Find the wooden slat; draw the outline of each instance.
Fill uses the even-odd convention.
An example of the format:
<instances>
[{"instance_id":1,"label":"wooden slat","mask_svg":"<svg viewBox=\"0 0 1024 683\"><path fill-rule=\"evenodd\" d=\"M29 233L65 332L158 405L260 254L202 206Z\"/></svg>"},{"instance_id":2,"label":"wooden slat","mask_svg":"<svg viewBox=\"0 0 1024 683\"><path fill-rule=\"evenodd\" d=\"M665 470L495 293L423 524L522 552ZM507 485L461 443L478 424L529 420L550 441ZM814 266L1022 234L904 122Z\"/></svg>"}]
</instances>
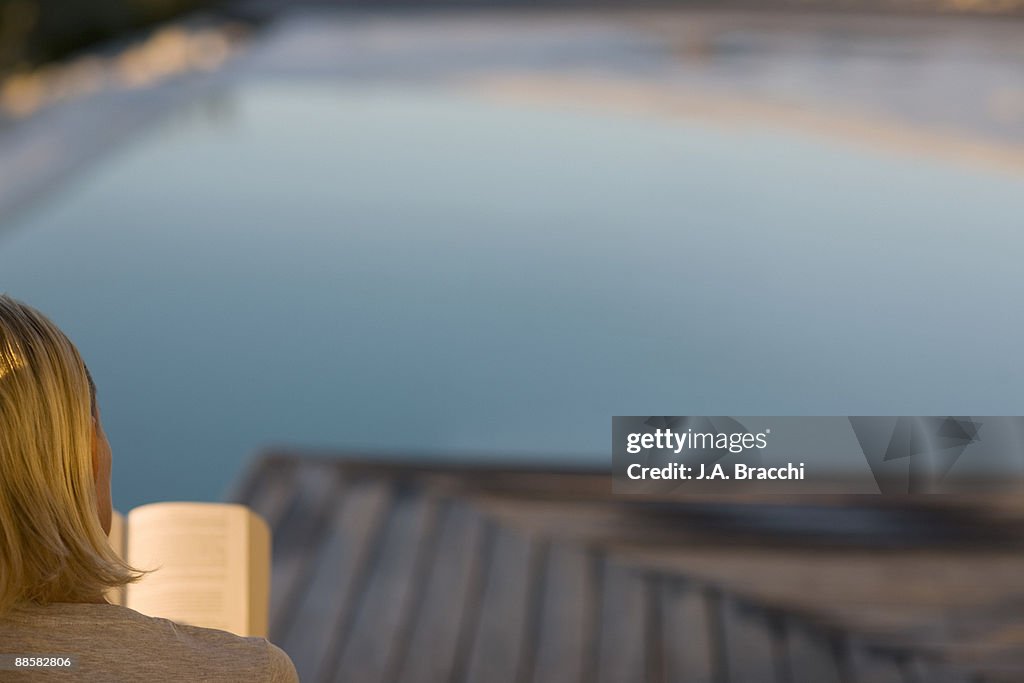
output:
<instances>
[{"instance_id":1,"label":"wooden slat","mask_svg":"<svg viewBox=\"0 0 1024 683\"><path fill-rule=\"evenodd\" d=\"M853 681L857 683L909 683L904 673L904 668L899 658L890 652L879 652L875 650L863 647L853 647L851 651L851 669Z\"/></svg>"},{"instance_id":2,"label":"wooden slat","mask_svg":"<svg viewBox=\"0 0 1024 683\"><path fill-rule=\"evenodd\" d=\"M548 594L547 582L549 577L548 569L552 542L548 539L534 539L531 544L530 559L527 570L527 592L525 598L526 613L523 621L522 642L515 680L519 683L530 683L536 668L536 663L540 640L540 631L543 614L543 604Z\"/></svg>"},{"instance_id":3,"label":"wooden slat","mask_svg":"<svg viewBox=\"0 0 1024 683\"><path fill-rule=\"evenodd\" d=\"M423 569L432 551L435 538L437 501L424 495L413 488L402 488L395 496L389 521L380 543L380 549L364 591L360 595L350 634L342 646L341 656L332 678L339 683L382 683L393 660L401 650L405 621L411 618L417 593L421 588Z\"/></svg>"},{"instance_id":4,"label":"wooden slat","mask_svg":"<svg viewBox=\"0 0 1024 683\"><path fill-rule=\"evenodd\" d=\"M781 634L774 627L767 614L733 598L726 598L721 601L721 615L724 633L724 642L728 667L728 683L789 683L785 664Z\"/></svg>"},{"instance_id":5,"label":"wooden slat","mask_svg":"<svg viewBox=\"0 0 1024 683\"><path fill-rule=\"evenodd\" d=\"M590 603L595 600L596 586L592 585L593 578L589 564L590 558L585 549L566 543L551 549L546 569L545 592L538 633L538 646L534 669L530 678L535 683L583 683L592 625L587 623L593 612Z\"/></svg>"},{"instance_id":6,"label":"wooden slat","mask_svg":"<svg viewBox=\"0 0 1024 683\"><path fill-rule=\"evenodd\" d=\"M716 683L711 640L711 626L708 613L710 608L704 591L682 580L663 582L662 592L663 610L662 646L664 651L666 683Z\"/></svg>"},{"instance_id":7,"label":"wooden slat","mask_svg":"<svg viewBox=\"0 0 1024 683\"><path fill-rule=\"evenodd\" d=\"M527 624L532 556L536 551L529 537L500 526L495 536L480 606L478 625L472 639L465 677L466 683L515 683L519 673L520 661Z\"/></svg>"},{"instance_id":8,"label":"wooden slat","mask_svg":"<svg viewBox=\"0 0 1024 683\"><path fill-rule=\"evenodd\" d=\"M647 605L643 573L610 560L604 567L603 575L600 648L598 660L597 681L601 683L618 683L622 681L642 681L646 679L645 609Z\"/></svg>"},{"instance_id":9,"label":"wooden slat","mask_svg":"<svg viewBox=\"0 0 1024 683\"><path fill-rule=\"evenodd\" d=\"M280 474L286 470L292 470L299 466L302 461L297 458L288 458L257 456L244 470L239 479L230 486L226 497L226 501L246 505L253 508L257 505L263 491L278 479Z\"/></svg>"},{"instance_id":10,"label":"wooden slat","mask_svg":"<svg viewBox=\"0 0 1024 683\"><path fill-rule=\"evenodd\" d=\"M851 683L848 669L845 665L837 642L828 633L824 634L792 619L787 623L786 634L786 643L790 666L792 683Z\"/></svg>"},{"instance_id":11,"label":"wooden slat","mask_svg":"<svg viewBox=\"0 0 1024 683\"><path fill-rule=\"evenodd\" d=\"M298 607L299 619L279 644L291 657L302 680L308 683L324 680L331 668L338 643L343 642L349 633L350 607L368 579L369 569L380 531L388 517L391 500L390 486L381 481L348 481L342 498L335 508L321 551L316 571L312 573Z\"/></svg>"},{"instance_id":12,"label":"wooden slat","mask_svg":"<svg viewBox=\"0 0 1024 683\"><path fill-rule=\"evenodd\" d=\"M478 639L478 631L483 619L484 598L488 585L496 547L499 539L498 526L492 518L482 518L479 559L472 564L467 582L465 606L460 619L452 672L448 680L452 683L462 683L468 679L468 672L473 659L475 646Z\"/></svg>"},{"instance_id":13,"label":"wooden slat","mask_svg":"<svg viewBox=\"0 0 1024 683\"><path fill-rule=\"evenodd\" d=\"M270 620L271 626L270 637L275 642L282 639L291 625L297 611L296 607L301 589L309 574L315 567L321 546L320 536L339 497L341 477L337 470L318 468L303 468L295 476L296 493L290 502L287 511L279 520L273 531L273 558L271 578Z\"/></svg>"},{"instance_id":14,"label":"wooden slat","mask_svg":"<svg viewBox=\"0 0 1024 683\"><path fill-rule=\"evenodd\" d=\"M665 622L663 595L667 579L661 574L654 572L646 571L643 579L645 607L644 611L645 679L653 683L661 683L665 680L666 672L666 654L664 646L664 620Z\"/></svg>"},{"instance_id":15,"label":"wooden slat","mask_svg":"<svg viewBox=\"0 0 1024 683\"><path fill-rule=\"evenodd\" d=\"M606 558L604 553L599 549L588 547L586 554L586 580L590 590L590 596L586 603L586 613L584 619L586 631L584 641L583 669L581 675L581 680L587 683L597 680L600 663L601 642L603 635L602 619L604 613L603 598Z\"/></svg>"},{"instance_id":16,"label":"wooden slat","mask_svg":"<svg viewBox=\"0 0 1024 683\"><path fill-rule=\"evenodd\" d=\"M279 524L293 498L297 495L296 486L296 473L300 468L297 463L284 461L269 461L259 468L259 475L252 478L242 493L246 497L238 499L240 503L246 505L265 520L273 533Z\"/></svg>"},{"instance_id":17,"label":"wooden slat","mask_svg":"<svg viewBox=\"0 0 1024 683\"><path fill-rule=\"evenodd\" d=\"M483 519L468 503L451 500L444 508L435 557L429 572L422 601L415 615L407 649L392 680L398 683L430 683L452 680L457 668L456 660L461 628L471 618L472 602L479 599L474 593L474 575L485 560L486 553L484 548L486 527Z\"/></svg>"},{"instance_id":18,"label":"wooden slat","mask_svg":"<svg viewBox=\"0 0 1024 683\"><path fill-rule=\"evenodd\" d=\"M909 683L976 683L976 679L961 669L950 664L927 657L915 657L905 667L905 677Z\"/></svg>"}]
</instances>

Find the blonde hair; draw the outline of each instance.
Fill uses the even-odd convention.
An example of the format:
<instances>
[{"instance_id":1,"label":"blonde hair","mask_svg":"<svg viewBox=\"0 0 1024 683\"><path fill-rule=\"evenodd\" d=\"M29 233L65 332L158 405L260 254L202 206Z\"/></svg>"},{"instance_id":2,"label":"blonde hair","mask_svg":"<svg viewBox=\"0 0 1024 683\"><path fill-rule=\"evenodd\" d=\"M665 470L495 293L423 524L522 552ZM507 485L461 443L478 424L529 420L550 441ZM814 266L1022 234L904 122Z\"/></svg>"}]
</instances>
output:
<instances>
[{"instance_id":1,"label":"blonde hair","mask_svg":"<svg viewBox=\"0 0 1024 683\"><path fill-rule=\"evenodd\" d=\"M100 522L92 457L94 387L80 355L68 338L40 312L0 293L0 523L0 615L19 603L86 602L138 579L139 573L119 558L110 547Z\"/></svg>"}]
</instances>

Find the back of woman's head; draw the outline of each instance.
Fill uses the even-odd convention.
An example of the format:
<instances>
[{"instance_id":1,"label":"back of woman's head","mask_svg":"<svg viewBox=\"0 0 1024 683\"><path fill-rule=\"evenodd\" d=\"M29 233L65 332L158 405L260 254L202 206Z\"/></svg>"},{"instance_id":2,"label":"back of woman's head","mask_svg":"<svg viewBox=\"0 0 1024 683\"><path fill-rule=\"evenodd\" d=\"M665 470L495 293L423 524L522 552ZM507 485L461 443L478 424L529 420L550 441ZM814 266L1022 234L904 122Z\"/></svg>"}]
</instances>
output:
<instances>
[{"instance_id":1,"label":"back of woman's head","mask_svg":"<svg viewBox=\"0 0 1024 683\"><path fill-rule=\"evenodd\" d=\"M0 294L0 614L20 602L86 602L102 596L104 592L134 580L136 574L113 553L99 518L93 457L95 390L77 349L59 329L37 310Z\"/></svg>"}]
</instances>

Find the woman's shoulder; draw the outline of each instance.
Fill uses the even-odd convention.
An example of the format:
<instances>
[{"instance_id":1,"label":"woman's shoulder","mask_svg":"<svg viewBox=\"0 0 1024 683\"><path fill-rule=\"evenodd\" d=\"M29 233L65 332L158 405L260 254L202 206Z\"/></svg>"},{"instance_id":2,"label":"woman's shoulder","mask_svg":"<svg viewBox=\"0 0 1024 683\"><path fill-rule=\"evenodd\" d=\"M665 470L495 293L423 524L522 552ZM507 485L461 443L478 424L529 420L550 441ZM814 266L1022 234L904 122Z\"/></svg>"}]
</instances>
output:
<instances>
[{"instance_id":1,"label":"woman's shoulder","mask_svg":"<svg viewBox=\"0 0 1024 683\"><path fill-rule=\"evenodd\" d=\"M239 636L223 630L181 624L164 618L148 616L131 609L114 605L91 605L59 603L19 613L26 635L31 631L48 631L48 636L38 633L38 637L59 638L63 645L83 654L87 668L113 666L127 667L142 675L140 680L153 680L148 675L160 670L172 672L181 680L213 681L246 680L274 683L296 683L298 679L294 666L287 654L264 638ZM109 680L126 680L125 676L115 675ZM116 674L129 674L127 669Z\"/></svg>"},{"instance_id":2,"label":"woman's shoulder","mask_svg":"<svg viewBox=\"0 0 1024 683\"><path fill-rule=\"evenodd\" d=\"M299 681L294 666L286 653L263 637L244 637L222 630L182 624L167 619L148 616L127 608L112 606L125 611L124 618L137 623L146 625L155 632L161 642L172 640L175 644L174 649L181 649L194 654L209 666L216 668L220 665L226 668L249 665L253 668L252 674L257 677L248 680L266 680L270 683L291 683Z\"/></svg>"}]
</instances>

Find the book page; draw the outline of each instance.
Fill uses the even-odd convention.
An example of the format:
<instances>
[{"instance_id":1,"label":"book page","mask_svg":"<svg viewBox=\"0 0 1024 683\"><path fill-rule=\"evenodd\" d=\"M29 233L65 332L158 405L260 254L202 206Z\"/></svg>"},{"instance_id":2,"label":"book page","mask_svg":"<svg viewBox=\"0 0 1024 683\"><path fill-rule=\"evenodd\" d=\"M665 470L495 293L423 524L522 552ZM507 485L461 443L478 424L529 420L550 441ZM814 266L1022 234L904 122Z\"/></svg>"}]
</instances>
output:
<instances>
[{"instance_id":1,"label":"book page","mask_svg":"<svg viewBox=\"0 0 1024 683\"><path fill-rule=\"evenodd\" d=\"M108 541L111 547L120 558L124 559L126 556L125 517L116 511L112 511L112 516L110 533L108 535ZM108 590L104 597L112 604L124 606L125 602L125 589L122 588Z\"/></svg>"},{"instance_id":2,"label":"book page","mask_svg":"<svg viewBox=\"0 0 1024 683\"><path fill-rule=\"evenodd\" d=\"M147 615L161 617L182 623L224 630L245 636L266 636L269 598L270 534L265 522L244 506L212 503L157 503L136 508L128 515L127 558L135 568L156 570L127 588L125 605Z\"/></svg>"}]
</instances>

